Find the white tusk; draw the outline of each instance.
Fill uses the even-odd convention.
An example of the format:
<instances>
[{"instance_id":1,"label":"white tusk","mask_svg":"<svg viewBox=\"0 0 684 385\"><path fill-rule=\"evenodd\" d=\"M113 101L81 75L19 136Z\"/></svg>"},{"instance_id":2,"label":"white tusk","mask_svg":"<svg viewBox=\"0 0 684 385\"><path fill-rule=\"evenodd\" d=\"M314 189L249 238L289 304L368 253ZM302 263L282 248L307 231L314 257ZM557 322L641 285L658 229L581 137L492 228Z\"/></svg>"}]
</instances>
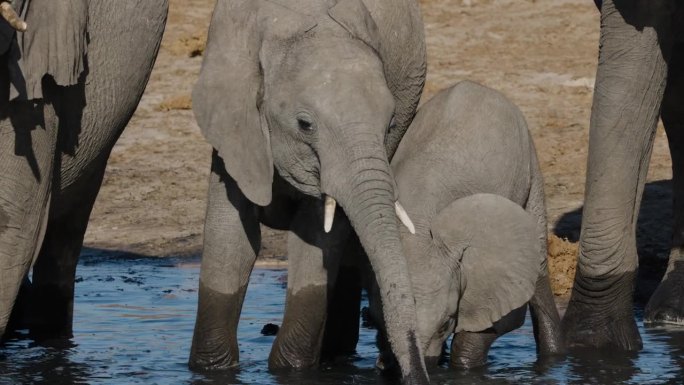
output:
<instances>
[{"instance_id":1,"label":"white tusk","mask_svg":"<svg viewBox=\"0 0 684 385\"><path fill-rule=\"evenodd\" d=\"M16 30L22 32L26 31L27 25L17 14L10 3L6 1L2 1L0 4L0 14L10 25L12 27Z\"/></svg>"},{"instance_id":2,"label":"white tusk","mask_svg":"<svg viewBox=\"0 0 684 385\"><path fill-rule=\"evenodd\" d=\"M336 203L335 199L327 195L325 200L324 219L324 230L327 234L331 231L337 203Z\"/></svg>"},{"instance_id":3,"label":"white tusk","mask_svg":"<svg viewBox=\"0 0 684 385\"><path fill-rule=\"evenodd\" d=\"M396 202L395 203L395 210L397 215L400 220L408 229L411 234L415 234L415 229L414 225L405 210L398 201Z\"/></svg>"}]
</instances>

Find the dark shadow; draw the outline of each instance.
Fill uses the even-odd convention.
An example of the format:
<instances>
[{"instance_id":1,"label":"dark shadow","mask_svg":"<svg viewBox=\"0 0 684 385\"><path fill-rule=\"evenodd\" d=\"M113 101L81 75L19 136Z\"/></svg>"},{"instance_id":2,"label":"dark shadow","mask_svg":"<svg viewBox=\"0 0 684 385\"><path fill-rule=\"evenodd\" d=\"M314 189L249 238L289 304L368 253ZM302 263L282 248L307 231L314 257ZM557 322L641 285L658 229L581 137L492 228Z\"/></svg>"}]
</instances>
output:
<instances>
[{"instance_id":1,"label":"dark shadow","mask_svg":"<svg viewBox=\"0 0 684 385\"><path fill-rule=\"evenodd\" d=\"M152 255L144 254L123 250L116 250L84 246L81 250L79 261L80 264L96 263L96 262L104 260L124 260L128 261L133 260L145 260L145 259L153 261L157 264L161 261L167 261L169 265L174 265L179 262L200 262L200 253L192 253L190 254L182 253L175 255L164 255L162 259L160 255Z\"/></svg>"},{"instance_id":2,"label":"dark shadow","mask_svg":"<svg viewBox=\"0 0 684 385\"><path fill-rule=\"evenodd\" d=\"M639 257L639 271L635 293L635 302L640 303L646 303L662 278L666 268L671 242L673 221L672 216L672 185L671 180L661 180L646 184L640 208L637 226L637 249ZM553 226L553 233L562 238L566 238L574 243L579 241L582 216L582 208L579 209L563 214Z\"/></svg>"},{"instance_id":3,"label":"dark shadow","mask_svg":"<svg viewBox=\"0 0 684 385\"><path fill-rule=\"evenodd\" d=\"M678 0L653 1L651 0L613 0L614 7L621 15L625 22L634 27L640 31L651 26L657 33L659 46L664 57L668 60L675 37L681 28L682 22L684 19L684 9ZM601 0L594 0L598 7L599 5L604 13L605 10L605 1Z\"/></svg>"}]
</instances>

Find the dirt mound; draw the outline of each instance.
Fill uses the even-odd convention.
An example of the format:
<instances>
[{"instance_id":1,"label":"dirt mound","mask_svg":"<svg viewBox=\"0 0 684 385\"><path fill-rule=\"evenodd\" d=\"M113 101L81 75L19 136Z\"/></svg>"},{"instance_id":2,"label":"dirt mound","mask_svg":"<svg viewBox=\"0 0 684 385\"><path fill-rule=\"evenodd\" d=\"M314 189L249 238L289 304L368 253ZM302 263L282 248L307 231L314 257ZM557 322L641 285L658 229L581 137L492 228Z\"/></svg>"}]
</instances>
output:
<instances>
[{"instance_id":1,"label":"dirt mound","mask_svg":"<svg viewBox=\"0 0 684 385\"><path fill-rule=\"evenodd\" d=\"M551 233L548 238L548 260L552 290L555 295L560 296L569 294L573 284L576 268L578 249L579 244L571 242L566 239L562 239Z\"/></svg>"}]
</instances>

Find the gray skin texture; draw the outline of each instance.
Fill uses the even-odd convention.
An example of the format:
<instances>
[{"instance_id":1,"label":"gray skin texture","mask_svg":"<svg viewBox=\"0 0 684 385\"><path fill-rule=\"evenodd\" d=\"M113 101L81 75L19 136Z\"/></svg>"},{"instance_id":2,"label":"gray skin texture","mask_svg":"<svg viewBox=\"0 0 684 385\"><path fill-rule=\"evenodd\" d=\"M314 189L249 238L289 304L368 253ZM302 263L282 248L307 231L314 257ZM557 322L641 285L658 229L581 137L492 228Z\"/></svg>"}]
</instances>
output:
<instances>
[{"instance_id":1,"label":"gray skin texture","mask_svg":"<svg viewBox=\"0 0 684 385\"><path fill-rule=\"evenodd\" d=\"M110 151L137 107L150 74L160 45L168 10L168 0L128 0L124 1L92 0L79 3L88 15L72 15L75 19L88 22L82 24L88 40L85 59L76 35L55 33L71 21L41 17L55 4L36 0L31 2L30 12L25 15L30 30L18 37L23 41L24 70L62 68L83 59L83 70L73 85L65 86L59 75L16 72L16 47L2 55L0 114L0 336L4 334L20 286L33 262L33 279L29 303L32 331L40 335L71 336L75 270L89 216L100 186ZM28 85L37 76L43 97L31 100L10 99L10 80L15 86L23 81ZM53 53L50 57L40 57L47 52ZM70 13L64 12L60 16L68 17ZM30 28L40 29L33 33ZM57 36L66 36L64 41Z\"/></svg>"},{"instance_id":2,"label":"gray skin texture","mask_svg":"<svg viewBox=\"0 0 684 385\"><path fill-rule=\"evenodd\" d=\"M666 0L644 1L604 0L601 6L601 31L598 69L591 117L587 174L577 273L570 303L563 321L563 329L569 346L603 347L612 349L639 350L642 345L633 314L633 293L638 264L635 229L658 120L662 118L668 138L673 166L674 228L668 268L664 278L647 305L644 318L646 323L661 323L684 324L684 197L684 158L682 129L684 124L684 45L682 41L684 7L677 1Z\"/></svg>"},{"instance_id":3,"label":"gray skin texture","mask_svg":"<svg viewBox=\"0 0 684 385\"><path fill-rule=\"evenodd\" d=\"M345 238L354 230L368 255L383 293L389 339L406 383L427 383L427 377L415 331L416 319L413 297L394 212L397 195L388 160L415 113L425 78L425 50L422 25L417 3L412 0L392 1L331 0L267 1L226 0L217 2L210 27L207 49L199 80L193 92L193 108L202 132L214 148L205 225L203 258L201 267L198 311L189 364L194 370L226 369L238 363L237 326L247 284L260 244L259 223L289 231L288 250L290 269L287 299L289 307L269 359L269 368L301 368L317 365L325 320L328 289L335 281ZM333 196L350 219L347 224L340 209L332 233L323 232L323 195ZM288 340L301 341L298 346L287 344Z\"/></svg>"},{"instance_id":4,"label":"gray skin texture","mask_svg":"<svg viewBox=\"0 0 684 385\"><path fill-rule=\"evenodd\" d=\"M0 334L4 334L20 286L33 262L33 280L30 288L25 288L30 297L29 325L35 334L50 336L71 336L75 270L91 210L100 187L109 154L140 101L159 49L168 11L168 0L121 1L93 0L76 2L32 0L24 17L30 28L25 34L5 33L13 47L2 56L4 64L0 74L2 93L0 115ZM10 81L20 94L18 98L10 98ZM71 78L58 70L66 67L77 73ZM25 60L17 62L18 47ZM8 26L2 24L1 29L6 33ZM80 23L77 29L69 22ZM74 14L79 9L87 14Z\"/></svg>"},{"instance_id":5,"label":"gray skin texture","mask_svg":"<svg viewBox=\"0 0 684 385\"><path fill-rule=\"evenodd\" d=\"M428 364L436 364L442 353L443 345L449 335L455 332L451 361L453 366L470 367L484 365L489 347L495 338L522 325L528 301L532 309L538 352L542 355L563 353L559 319L550 289L546 257L546 222L542 180L533 143L521 111L500 93L475 83L464 81L439 93L421 108L400 144L391 164L403 205L415 224L416 234L402 228L401 237L407 256L417 310L419 338ZM371 316L376 320L382 320L382 305L378 300L378 287L373 285L369 292ZM384 328L380 321L380 348L384 346ZM389 357L383 350L380 360L386 365Z\"/></svg>"}]
</instances>

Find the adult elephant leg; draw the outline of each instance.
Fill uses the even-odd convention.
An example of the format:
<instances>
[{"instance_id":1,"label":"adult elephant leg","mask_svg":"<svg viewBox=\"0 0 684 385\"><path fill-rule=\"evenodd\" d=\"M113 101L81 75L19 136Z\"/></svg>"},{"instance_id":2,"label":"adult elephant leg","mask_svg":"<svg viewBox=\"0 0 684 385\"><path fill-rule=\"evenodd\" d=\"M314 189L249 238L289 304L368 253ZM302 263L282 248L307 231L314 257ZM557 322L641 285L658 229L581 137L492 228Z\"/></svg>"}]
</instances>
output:
<instances>
[{"instance_id":1,"label":"adult elephant leg","mask_svg":"<svg viewBox=\"0 0 684 385\"><path fill-rule=\"evenodd\" d=\"M673 206L674 224L671 250L667 269L662 281L652 296L645 310L645 322L652 323L667 323L683 325L684 321L684 108L684 43L678 43L673 49L669 67L668 82L664 97L661 115L667 135L671 154L673 171Z\"/></svg>"},{"instance_id":2,"label":"adult elephant leg","mask_svg":"<svg viewBox=\"0 0 684 385\"><path fill-rule=\"evenodd\" d=\"M79 203L70 209L49 220L44 240L37 260L33 268L31 291L31 325L31 334L40 339L58 337L72 337L72 330L75 272L90 214L103 179L106 164L102 162L90 178L84 179L79 187L73 187L64 193L79 197ZM52 199L53 207L60 206L59 192L55 192Z\"/></svg>"},{"instance_id":3,"label":"adult elephant leg","mask_svg":"<svg viewBox=\"0 0 684 385\"><path fill-rule=\"evenodd\" d=\"M214 370L225 369L237 364L239 358L237 339L237 327L250 274L260 247L261 238L257 207L244 196L233 179L226 172L222 160L215 150L212 155L212 161L204 235L204 244L200 275L199 298L197 314L189 362L191 368L197 370Z\"/></svg>"},{"instance_id":4,"label":"adult elephant leg","mask_svg":"<svg viewBox=\"0 0 684 385\"><path fill-rule=\"evenodd\" d=\"M668 43L670 15L668 9L669 1L640 2L604 1L602 10L600 52L591 121L588 165L578 264L571 300L563 321L563 327L568 344L577 346L606 347L610 346L626 350L639 350L642 345L634 318L632 300L636 270L638 265L635 236L636 223L667 75ZM649 20L638 20L647 15Z\"/></svg>"},{"instance_id":5,"label":"adult elephant leg","mask_svg":"<svg viewBox=\"0 0 684 385\"><path fill-rule=\"evenodd\" d=\"M33 272L32 299L32 331L38 337L70 336L72 327L74 277L77 262L91 210L100 188L107 160L115 142L132 116L141 98L156 58L164 29L168 7L167 0L130 1L115 3L104 0L91 0L88 9L88 47L85 80L74 86L60 87L51 95L59 121L59 132L51 211L46 236Z\"/></svg>"},{"instance_id":6,"label":"adult elephant leg","mask_svg":"<svg viewBox=\"0 0 684 385\"><path fill-rule=\"evenodd\" d=\"M274 342L269 358L269 369L305 368L317 365L320 360L323 335L325 328L329 295L333 290L340 260L343 241L346 237L348 226L344 226L338 218L329 234L325 234L323 230L324 211L322 201L315 199L308 199L303 201L291 224L288 241L288 284L285 313L282 326Z\"/></svg>"},{"instance_id":7,"label":"adult elephant leg","mask_svg":"<svg viewBox=\"0 0 684 385\"><path fill-rule=\"evenodd\" d=\"M57 125L52 107L41 101L35 103L31 102L13 102L3 108L0 124L0 337L3 336L20 286L36 254L43 237L49 213L50 190L52 181L57 133Z\"/></svg>"}]
</instances>

